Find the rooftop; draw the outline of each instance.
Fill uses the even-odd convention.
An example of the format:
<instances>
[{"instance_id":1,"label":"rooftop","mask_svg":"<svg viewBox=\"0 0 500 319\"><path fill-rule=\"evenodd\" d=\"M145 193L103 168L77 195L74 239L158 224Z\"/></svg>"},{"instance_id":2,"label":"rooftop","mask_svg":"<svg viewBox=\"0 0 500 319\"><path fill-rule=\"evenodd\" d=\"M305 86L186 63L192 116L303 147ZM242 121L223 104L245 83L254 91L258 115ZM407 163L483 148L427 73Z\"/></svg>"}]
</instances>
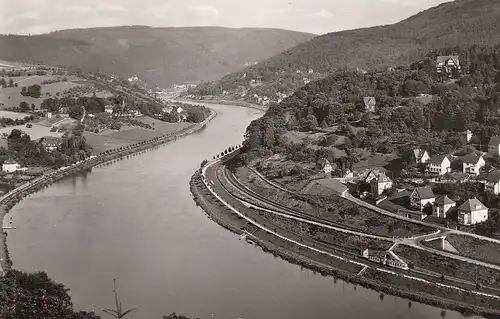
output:
<instances>
[{"instance_id":1,"label":"rooftop","mask_svg":"<svg viewBox=\"0 0 500 319\"><path fill-rule=\"evenodd\" d=\"M463 155L462 160L463 162L469 164L477 164L482 157L482 156L475 154L469 154L464 156Z\"/></svg>"},{"instance_id":2,"label":"rooftop","mask_svg":"<svg viewBox=\"0 0 500 319\"><path fill-rule=\"evenodd\" d=\"M436 199L435 204L442 205L447 205L454 204L456 203L452 200L446 195L442 196L441 196Z\"/></svg>"},{"instance_id":3,"label":"rooftop","mask_svg":"<svg viewBox=\"0 0 500 319\"><path fill-rule=\"evenodd\" d=\"M363 97L363 98L365 105L371 104L375 104L376 102L376 101L375 97Z\"/></svg>"},{"instance_id":4,"label":"rooftop","mask_svg":"<svg viewBox=\"0 0 500 319\"><path fill-rule=\"evenodd\" d=\"M463 203L458 209L458 210L468 212L472 212L487 209L487 207L483 204L476 198L472 198Z\"/></svg>"},{"instance_id":5,"label":"rooftop","mask_svg":"<svg viewBox=\"0 0 500 319\"><path fill-rule=\"evenodd\" d=\"M4 161L3 164L18 164L18 162L14 160L10 159L8 159Z\"/></svg>"},{"instance_id":6,"label":"rooftop","mask_svg":"<svg viewBox=\"0 0 500 319\"><path fill-rule=\"evenodd\" d=\"M458 65L459 63L459 56L454 55L452 56L438 56L436 62L438 64L443 64L450 59L453 60L454 63Z\"/></svg>"},{"instance_id":7,"label":"rooftop","mask_svg":"<svg viewBox=\"0 0 500 319\"><path fill-rule=\"evenodd\" d=\"M492 146L496 146L500 145L500 137L498 136L493 136L490 140L489 144L487 145Z\"/></svg>"},{"instance_id":8,"label":"rooftop","mask_svg":"<svg viewBox=\"0 0 500 319\"><path fill-rule=\"evenodd\" d=\"M50 136L45 136L41 138L40 137L40 141L42 141L42 143L49 144L58 144L62 143L62 139L58 137Z\"/></svg>"},{"instance_id":9,"label":"rooftop","mask_svg":"<svg viewBox=\"0 0 500 319\"><path fill-rule=\"evenodd\" d=\"M429 163L437 165L439 165L443 163L444 159L448 158L447 157L446 155L434 155L430 157Z\"/></svg>"},{"instance_id":10,"label":"rooftop","mask_svg":"<svg viewBox=\"0 0 500 319\"><path fill-rule=\"evenodd\" d=\"M489 172L486 177L486 181L489 182L499 182L500 180L500 171L496 170L492 170L494 171Z\"/></svg>"},{"instance_id":11,"label":"rooftop","mask_svg":"<svg viewBox=\"0 0 500 319\"><path fill-rule=\"evenodd\" d=\"M416 193L420 199L428 199L435 198L435 196L431 188L429 187L417 187L419 188L415 188L414 192L416 192Z\"/></svg>"}]
</instances>

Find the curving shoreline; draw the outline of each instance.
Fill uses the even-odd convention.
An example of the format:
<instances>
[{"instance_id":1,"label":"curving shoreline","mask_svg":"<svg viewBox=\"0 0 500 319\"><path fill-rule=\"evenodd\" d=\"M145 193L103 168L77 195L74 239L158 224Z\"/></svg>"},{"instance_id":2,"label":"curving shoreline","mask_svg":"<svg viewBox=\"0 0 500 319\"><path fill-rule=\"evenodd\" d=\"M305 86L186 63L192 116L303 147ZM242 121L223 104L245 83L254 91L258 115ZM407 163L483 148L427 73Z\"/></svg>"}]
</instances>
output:
<instances>
[{"instance_id":1,"label":"curving shoreline","mask_svg":"<svg viewBox=\"0 0 500 319\"><path fill-rule=\"evenodd\" d=\"M78 172L90 169L95 166L103 164L136 153L140 152L162 145L174 142L178 139L193 133L201 129L219 114L211 108L211 114L202 122L196 123L175 133L166 134L146 141L139 142L103 152L95 156L92 156L80 162L39 177L25 183L0 197L0 222L3 225L4 218L15 205L25 197L42 189L49 186L67 176L72 175ZM7 245L7 233L2 230L0 245L0 277L7 270L11 269L12 263L9 257L9 253Z\"/></svg>"},{"instance_id":2,"label":"curving shoreline","mask_svg":"<svg viewBox=\"0 0 500 319\"><path fill-rule=\"evenodd\" d=\"M181 102L199 103L212 104L217 104L221 105L234 106L250 108L264 112L268 111L266 107L244 101L231 100L209 99L195 100L187 99L179 98L181 99L176 99L176 101Z\"/></svg>"},{"instance_id":3,"label":"curving shoreline","mask_svg":"<svg viewBox=\"0 0 500 319\"><path fill-rule=\"evenodd\" d=\"M280 245L279 239L268 236L265 234L264 238L252 237L252 243L260 247L262 250L289 262L317 272L325 276L330 276L373 290L389 294L436 307L457 311L463 314L472 314L481 315L488 318L499 318L500 310L487 309L462 301L448 299L437 296L421 291L414 291L397 286L390 283L386 283L361 276L309 258L299 252L288 249ZM217 196L212 200L205 195L212 193L203 181L202 169L195 172L190 181L190 188L196 204L201 207L208 217L224 228L234 233L239 235L243 234L242 225L236 220L231 218L232 214L229 209L221 208L221 203L217 201Z\"/></svg>"}]
</instances>

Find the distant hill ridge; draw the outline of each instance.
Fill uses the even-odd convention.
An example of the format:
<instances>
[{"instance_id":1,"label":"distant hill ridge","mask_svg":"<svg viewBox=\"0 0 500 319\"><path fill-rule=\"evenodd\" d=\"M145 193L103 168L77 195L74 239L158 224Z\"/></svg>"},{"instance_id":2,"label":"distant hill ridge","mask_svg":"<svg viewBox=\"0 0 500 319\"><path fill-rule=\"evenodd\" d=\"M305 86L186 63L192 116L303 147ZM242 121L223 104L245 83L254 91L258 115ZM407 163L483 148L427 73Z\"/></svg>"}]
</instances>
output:
<instances>
[{"instance_id":1,"label":"distant hill ridge","mask_svg":"<svg viewBox=\"0 0 500 319\"><path fill-rule=\"evenodd\" d=\"M225 95L229 99L244 99L251 102L253 96L264 91L274 94L279 92L289 94L305 84L302 77L296 77L292 83L286 83L295 71L312 69L317 74L326 75L334 71L345 68L351 69L376 70L410 63L423 57L428 51L439 48L477 44L482 45L494 45L500 43L500 1L496 0L458 0L442 4L419 13L396 24L330 33L311 39L244 70L225 76L219 81L201 86L200 91L192 93L221 95L226 89L233 93L237 88L234 83L238 83L238 87L245 86L245 82L257 78L264 78L263 82L269 87L265 90L259 87L259 92L248 91ZM246 80L241 80L244 73Z\"/></svg>"},{"instance_id":2,"label":"distant hill ridge","mask_svg":"<svg viewBox=\"0 0 500 319\"><path fill-rule=\"evenodd\" d=\"M236 29L216 27L159 28L144 26L122 26L120 27L103 27L84 29L63 30L41 35L28 36L10 35L0 35L0 59L49 64L81 68L87 71L98 71L106 74L126 77L136 75L153 85L166 86L177 83L203 81L217 79L226 74L242 69L247 62L261 61L302 42L309 40L316 35L311 34L277 29L253 28Z\"/></svg>"}]
</instances>

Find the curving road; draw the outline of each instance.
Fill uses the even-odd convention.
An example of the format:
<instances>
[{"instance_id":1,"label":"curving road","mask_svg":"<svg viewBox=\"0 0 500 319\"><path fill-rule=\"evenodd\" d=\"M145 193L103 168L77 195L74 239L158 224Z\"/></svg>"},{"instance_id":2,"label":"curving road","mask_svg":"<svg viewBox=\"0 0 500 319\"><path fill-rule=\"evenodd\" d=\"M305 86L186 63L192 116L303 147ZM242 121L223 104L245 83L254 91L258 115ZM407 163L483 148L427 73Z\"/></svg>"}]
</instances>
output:
<instances>
[{"instance_id":1,"label":"curving road","mask_svg":"<svg viewBox=\"0 0 500 319\"><path fill-rule=\"evenodd\" d=\"M264 198L260 195L249 189L236 179L232 173L226 170L219 161L215 161L206 166L203 171L204 176L207 182L217 194L221 194L223 198L230 200L236 209L247 209L250 207L255 207L280 216L345 233L381 240L390 241L396 244L402 244L442 256L477 265L494 269L500 271L500 266L451 253L425 246L420 243L423 240L439 237L451 232L451 230L442 227L437 231L433 233L409 238L395 238L379 236L362 232L358 230L350 229L346 226L330 222L326 220L300 212L288 208ZM241 193L245 194L245 199L237 196L226 189L219 179L217 171L222 170L222 176L225 177L225 182L229 184ZM413 221L423 225L435 227L431 224ZM384 214L393 217L394 214L384 211ZM468 235L468 233L457 231L457 233ZM397 215L407 221L412 221ZM370 204L360 201L368 206ZM372 207L367 208L372 209Z\"/></svg>"},{"instance_id":2,"label":"curving road","mask_svg":"<svg viewBox=\"0 0 500 319\"><path fill-rule=\"evenodd\" d=\"M471 289L465 289L460 287L438 282L439 276L428 271L415 269L411 271L411 275L404 271L401 271L374 263L368 260L354 260L340 256L318 247L305 244L286 237L270 229L256 221L248 217L243 213L252 206L288 218L299 219L300 217L290 215L270 209L246 202L246 201L236 197L227 190L218 177L217 170L223 168L220 164L220 160L216 160L210 162L202 168L202 181L211 194L225 206L242 218L261 229L277 237L328 256L361 266L363 266L361 273L366 269L371 267L379 271L396 275L413 280L475 294L500 299L500 289L489 287L483 287L483 292L474 290L475 284L462 279L446 276L447 280L459 284L471 286ZM391 248L400 243L407 244L416 239L405 239L391 239L395 243ZM332 228L332 226L315 222L304 218L304 222L306 222L327 228ZM410 246L434 252L432 249L411 244ZM373 235L356 232L361 236L373 236ZM434 279L429 281L428 277L434 277ZM452 257L457 257L461 260L460 256L453 255ZM484 266L489 267L489 264L484 263ZM463 259L468 262L468 257ZM495 269L498 269L496 265L493 265ZM473 263L478 261L471 260ZM424 236L432 236L433 234Z\"/></svg>"}]
</instances>

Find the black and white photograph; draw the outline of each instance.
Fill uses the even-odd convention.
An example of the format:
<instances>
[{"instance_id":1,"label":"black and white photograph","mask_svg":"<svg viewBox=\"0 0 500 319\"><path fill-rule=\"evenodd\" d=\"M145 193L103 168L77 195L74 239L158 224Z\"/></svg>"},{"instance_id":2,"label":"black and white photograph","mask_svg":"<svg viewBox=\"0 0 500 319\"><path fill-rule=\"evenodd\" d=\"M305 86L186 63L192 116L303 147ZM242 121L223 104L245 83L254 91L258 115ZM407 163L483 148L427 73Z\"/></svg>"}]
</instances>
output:
<instances>
[{"instance_id":1,"label":"black and white photograph","mask_svg":"<svg viewBox=\"0 0 500 319\"><path fill-rule=\"evenodd\" d=\"M500 319L500 0L0 0L0 319L467 319Z\"/></svg>"}]
</instances>

